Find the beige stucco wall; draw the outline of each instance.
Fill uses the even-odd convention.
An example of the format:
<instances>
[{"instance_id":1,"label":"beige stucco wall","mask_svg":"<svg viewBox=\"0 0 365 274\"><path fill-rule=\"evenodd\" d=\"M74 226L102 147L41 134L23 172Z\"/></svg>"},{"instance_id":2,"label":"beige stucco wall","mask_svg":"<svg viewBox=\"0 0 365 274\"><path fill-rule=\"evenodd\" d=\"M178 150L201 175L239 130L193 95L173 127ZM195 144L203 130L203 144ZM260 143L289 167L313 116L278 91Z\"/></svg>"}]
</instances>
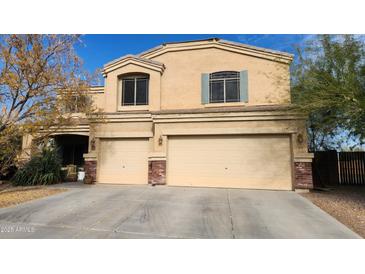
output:
<instances>
[{"instance_id":1,"label":"beige stucco wall","mask_svg":"<svg viewBox=\"0 0 365 274\"><path fill-rule=\"evenodd\" d=\"M142 63L138 65L138 61L128 62L107 71L105 82L104 93L95 96L95 100L99 106L107 112L143 110L158 110L204 108L210 106L201 104L201 74L229 70L237 71L248 70L248 103L234 103L230 105L261 105L286 104L290 102L290 88L289 63L278 62L272 59L268 59L247 55L243 53L232 52L221 48L202 48L204 49L183 50L168 52L151 58L151 60L161 62L165 67L164 71L158 71L151 67ZM149 107L121 107L119 76L128 73L138 73L138 72L150 74L149 91ZM209 104L212 106L217 106L217 104Z\"/></svg>"},{"instance_id":2,"label":"beige stucco wall","mask_svg":"<svg viewBox=\"0 0 365 274\"><path fill-rule=\"evenodd\" d=\"M239 135L286 134L292 138L292 147L294 155L301 154L305 154L307 150L304 120L282 113L278 117L277 113L271 112L262 112L253 114L244 113L215 113L193 114L176 114L156 115L152 116L137 114L131 115L129 119L122 119L126 114L113 115L109 115L110 119L106 118L104 122L93 127L93 135L97 138L149 138L150 142L150 149L151 157L156 154L166 157L168 138L169 136L190 135ZM301 134L303 138L303 142L298 142L297 134ZM162 144L158 141L162 137Z\"/></svg>"},{"instance_id":3,"label":"beige stucco wall","mask_svg":"<svg viewBox=\"0 0 365 274\"><path fill-rule=\"evenodd\" d=\"M161 109L172 109L199 108L203 107L201 103L201 74L229 70L237 71L248 70L248 105L279 104L287 103L290 101L289 80L289 65L245 55L214 48L172 52L171 51L152 59L164 63L166 67L161 79Z\"/></svg>"},{"instance_id":4,"label":"beige stucco wall","mask_svg":"<svg viewBox=\"0 0 365 274\"><path fill-rule=\"evenodd\" d=\"M160 72L144 67L140 66L136 64L128 64L124 66L114 70L110 72L106 75L105 84L105 112L111 112L122 111L131 110L129 111L138 110L160 110L160 82L161 76ZM127 73L144 73L149 74L150 79L149 82L149 107L136 107L130 106L125 109L120 109L121 101L120 92L119 77Z\"/></svg>"},{"instance_id":5,"label":"beige stucco wall","mask_svg":"<svg viewBox=\"0 0 365 274\"><path fill-rule=\"evenodd\" d=\"M297 142L297 134L299 133L304 134L299 121L297 120L280 120L272 121L268 120L264 121L256 121L252 120L250 121L228 121L196 122L188 122L180 123L182 122L168 123L156 123L154 135L155 137L153 141L154 145L154 151L157 152L166 153L167 149L168 136L191 135L249 135L286 134L292 137L293 154L297 154L306 153L307 151L306 141L300 142L302 143ZM158 140L161 135L164 141L161 146Z\"/></svg>"},{"instance_id":6,"label":"beige stucco wall","mask_svg":"<svg viewBox=\"0 0 365 274\"><path fill-rule=\"evenodd\" d=\"M98 111L104 111L105 109L105 99L106 97L104 92L102 91L98 92L91 92L90 95L92 99L94 106Z\"/></svg>"},{"instance_id":7,"label":"beige stucco wall","mask_svg":"<svg viewBox=\"0 0 365 274\"><path fill-rule=\"evenodd\" d=\"M105 121L105 123L96 125L94 132L96 136L104 137L109 137L118 136L122 137L124 136L131 135L134 133L138 135L138 133L141 137L144 132L146 136L148 132L151 136L152 132L152 122L140 122L136 121L126 122L113 122L111 123L107 121Z\"/></svg>"}]
</instances>

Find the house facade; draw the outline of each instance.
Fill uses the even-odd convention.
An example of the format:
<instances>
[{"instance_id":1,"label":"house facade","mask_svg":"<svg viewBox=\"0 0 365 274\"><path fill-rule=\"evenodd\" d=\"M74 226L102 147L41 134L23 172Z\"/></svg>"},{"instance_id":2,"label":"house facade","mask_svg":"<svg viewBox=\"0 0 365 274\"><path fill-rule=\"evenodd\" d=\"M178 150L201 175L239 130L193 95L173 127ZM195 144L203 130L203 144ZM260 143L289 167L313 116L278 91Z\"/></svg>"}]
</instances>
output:
<instances>
[{"instance_id":1,"label":"house facade","mask_svg":"<svg viewBox=\"0 0 365 274\"><path fill-rule=\"evenodd\" d=\"M308 153L305 126L305 117L290 111L290 65L293 55L217 39L164 44L138 55L126 55L105 65L103 71L105 86L92 88L90 92L95 104L104 114L103 122L90 124L86 121L61 133L88 136L88 149L82 153L87 180L98 183L123 184L164 184L173 186L220 187L259 189L292 190L298 188L312 188L311 166L312 154Z\"/></svg>"}]
</instances>

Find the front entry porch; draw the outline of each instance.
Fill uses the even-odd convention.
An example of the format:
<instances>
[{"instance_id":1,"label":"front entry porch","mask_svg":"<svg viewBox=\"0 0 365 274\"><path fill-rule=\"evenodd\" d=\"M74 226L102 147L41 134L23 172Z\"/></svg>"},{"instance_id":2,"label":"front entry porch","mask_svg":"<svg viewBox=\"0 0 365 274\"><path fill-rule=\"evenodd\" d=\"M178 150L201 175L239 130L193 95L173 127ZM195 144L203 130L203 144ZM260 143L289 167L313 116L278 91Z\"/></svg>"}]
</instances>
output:
<instances>
[{"instance_id":1,"label":"front entry porch","mask_svg":"<svg viewBox=\"0 0 365 274\"><path fill-rule=\"evenodd\" d=\"M63 166L74 165L78 167L83 167L84 163L84 159L83 154L88 153L88 147L89 137L87 136L72 134L63 134L54 136L55 143L59 150L60 157L61 157Z\"/></svg>"}]
</instances>

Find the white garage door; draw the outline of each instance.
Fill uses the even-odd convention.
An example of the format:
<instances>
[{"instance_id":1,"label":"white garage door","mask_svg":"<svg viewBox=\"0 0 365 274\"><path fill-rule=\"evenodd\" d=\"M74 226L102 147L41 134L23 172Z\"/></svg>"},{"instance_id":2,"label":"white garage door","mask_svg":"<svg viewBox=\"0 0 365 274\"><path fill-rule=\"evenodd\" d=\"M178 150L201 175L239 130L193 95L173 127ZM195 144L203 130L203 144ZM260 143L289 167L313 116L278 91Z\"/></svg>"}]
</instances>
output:
<instances>
[{"instance_id":1,"label":"white garage door","mask_svg":"<svg viewBox=\"0 0 365 274\"><path fill-rule=\"evenodd\" d=\"M167 181L168 185L185 186L222 187L264 189L291 190L292 186L290 141L289 136L254 135L250 136L189 136L169 137L168 142L168 160Z\"/></svg>"},{"instance_id":2,"label":"white garage door","mask_svg":"<svg viewBox=\"0 0 365 274\"><path fill-rule=\"evenodd\" d=\"M98 182L101 183L126 184L148 184L148 154L149 146L148 139L101 139L100 144L100 152L98 162Z\"/></svg>"}]
</instances>

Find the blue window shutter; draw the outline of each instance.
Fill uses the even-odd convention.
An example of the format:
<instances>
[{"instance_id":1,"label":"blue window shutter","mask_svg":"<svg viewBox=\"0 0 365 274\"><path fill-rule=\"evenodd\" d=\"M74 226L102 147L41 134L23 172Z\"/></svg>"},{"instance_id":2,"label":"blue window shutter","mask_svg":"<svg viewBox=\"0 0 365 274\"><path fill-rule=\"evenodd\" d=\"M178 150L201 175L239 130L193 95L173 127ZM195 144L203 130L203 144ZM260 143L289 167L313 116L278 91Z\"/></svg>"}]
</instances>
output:
<instances>
[{"instance_id":1,"label":"blue window shutter","mask_svg":"<svg viewBox=\"0 0 365 274\"><path fill-rule=\"evenodd\" d=\"M209 74L202 74L201 77L201 96L202 104L208 104L209 102Z\"/></svg>"},{"instance_id":2,"label":"blue window shutter","mask_svg":"<svg viewBox=\"0 0 365 274\"><path fill-rule=\"evenodd\" d=\"M240 101L243 102L248 102L248 71L246 70L240 72Z\"/></svg>"}]
</instances>

